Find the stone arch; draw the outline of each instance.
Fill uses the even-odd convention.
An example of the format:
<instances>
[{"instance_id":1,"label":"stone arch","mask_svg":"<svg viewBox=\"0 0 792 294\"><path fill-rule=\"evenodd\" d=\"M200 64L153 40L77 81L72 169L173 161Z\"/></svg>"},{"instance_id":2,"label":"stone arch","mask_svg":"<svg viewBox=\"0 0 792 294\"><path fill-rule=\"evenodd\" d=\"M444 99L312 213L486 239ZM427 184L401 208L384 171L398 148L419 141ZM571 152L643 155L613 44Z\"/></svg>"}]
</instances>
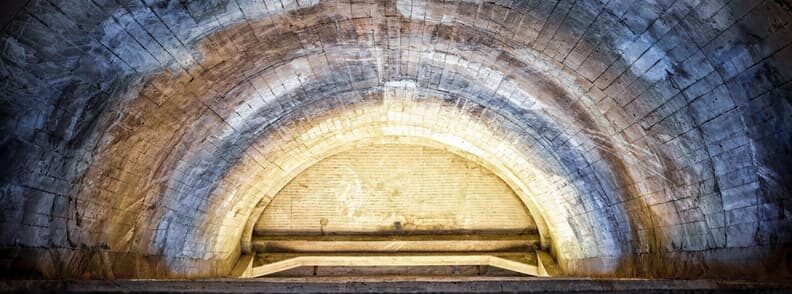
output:
<instances>
[{"instance_id":1,"label":"stone arch","mask_svg":"<svg viewBox=\"0 0 792 294\"><path fill-rule=\"evenodd\" d=\"M390 1L386 2L306 1L254 2L236 1L194 2L122 1L118 3L30 1L7 22L0 36L6 48L2 55L3 105L1 161L9 167L0 177L4 200L1 244L17 253L15 260L30 261L31 270L45 276L114 277L218 276L228 271L228 252L207 248L201 225L227 198L213 196L255 141L276 131L271 125L304 123L312 113L305 105L343 92L358 91L333 101L339 109L365 102L368 94L412 80L419 92L408 101L434 95L446 103L459 103L459 113L491 123L508 143L536 152L537 166L563 174L577 194L568 194L574 224L607 224L617 252L586 255L563 264L569 272L584 275L644 276L757 276L789 273L767 270L772 261L787 255L789 219L784 207L790 192L789 78L788 9L774 1L750 1L741 6L719 1L703 3L686 1L648 3L580 1ZM585 225L572 227L578 235L594 235Z\"/></svg>"}]
</instances>

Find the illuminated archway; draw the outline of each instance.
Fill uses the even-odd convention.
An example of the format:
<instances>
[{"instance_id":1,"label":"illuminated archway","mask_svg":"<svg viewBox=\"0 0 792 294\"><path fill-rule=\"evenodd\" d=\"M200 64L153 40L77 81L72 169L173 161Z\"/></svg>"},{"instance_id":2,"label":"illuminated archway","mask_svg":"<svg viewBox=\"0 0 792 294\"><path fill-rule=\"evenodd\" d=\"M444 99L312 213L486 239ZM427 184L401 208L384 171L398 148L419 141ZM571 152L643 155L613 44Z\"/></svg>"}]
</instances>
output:
<instances>
[{"instance_id":1,"label":"illuminated archway","mask_svg":"<svg viewBox=\"0 0 792 294\"><path fill-rule=\"evenodd\" d=\"M226 217L220 224L225 228L240 228L239 223L246 222L244 234L239 237L232 237L222 240L229 243L216 245L231 248L237 245L234 240L243 240L242 250L247 251L253 226L269 200L285 185L301 172L324 158L350 149L357 145L375 142L399 142L445 149L481 164L495 173L512 187L535 217L546 248L552 247L561 260L587 254L613 253L619 250L615 244L600 244L602 252L583 253L579 244L593 244L600 240L613 240L614 236L606 237L599 235L574 235L566 213L570 209L556 193L568 189L566 193L574 193L573 186L565 182L561 176L549 174L535 167L535 158L527 150L516 148L500 139L501 134L495 132L480 121L464 119L464 110L454 105L443 104L441 100L411 101L399 98L416 89L394 88L385 90L386 97L373 100L381 103L371 103L342 110L328 110L328 113L311 112L312 119L299 125L291 124L285 130L273 131L274 134L289 133L295 137L264 136L259 139L267 144L246 153L252 160L243 159L235 170L230 170L227 177L236 181L227 184L233 188L218 187L217 192L229 196L243 199L236 202L238 206L217 208L221 210L240 212ZM419 119L429 112L435 120L426 122ZM234 218L239 215L250 215L248 219ZM253 170L262 170L267 172L256 174ZM212 225L218 225L218 220L212 220ZM603 234L609 230L596 231ZM234 183L245 183L241 187ZM580 240L592 237L590 241Z\"/></svg>"}]
</instances>

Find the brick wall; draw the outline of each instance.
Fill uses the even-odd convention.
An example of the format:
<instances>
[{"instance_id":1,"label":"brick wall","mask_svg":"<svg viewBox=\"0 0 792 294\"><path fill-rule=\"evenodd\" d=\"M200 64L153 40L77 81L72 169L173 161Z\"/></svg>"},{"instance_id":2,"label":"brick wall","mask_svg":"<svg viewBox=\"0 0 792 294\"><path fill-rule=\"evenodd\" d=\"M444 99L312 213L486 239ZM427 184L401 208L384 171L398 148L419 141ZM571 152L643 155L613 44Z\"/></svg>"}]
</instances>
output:
<instances>
[{"instance_id":1,"label":"brick wall","mask_svg":"<svg viewBox=\"0 0 792 294\"><path fill-rule=\"evenodd\" d=\"M463 233L468 232L515 233L536 231L536 227L522 202L506 184L490 171L476 163L442 150L426 147L406 145L373 145L354 149L326 158L302 172L287 185L273 198L256 224L256 232L260 234L379 233Z\"/></svg>"}]
</instances>

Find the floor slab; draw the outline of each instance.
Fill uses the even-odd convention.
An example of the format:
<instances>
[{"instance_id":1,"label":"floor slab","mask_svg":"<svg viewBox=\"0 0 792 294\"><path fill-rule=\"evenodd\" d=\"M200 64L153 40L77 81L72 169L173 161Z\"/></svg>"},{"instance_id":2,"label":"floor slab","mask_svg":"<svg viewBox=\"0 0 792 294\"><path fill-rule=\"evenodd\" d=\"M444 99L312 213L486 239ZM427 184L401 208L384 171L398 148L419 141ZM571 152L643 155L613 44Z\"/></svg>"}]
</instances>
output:
<instances>
[{"instance_id":1,"label":"floor slab","mask_svg":"<svg viewBox=\"0 0 792 294\"><path fill-rule=\"evenodd\" d=\"M596 293L707 293L724 291L735 293L791 293L792 284L763 283L732 281L700 280L665 280L619 279L543 278L511 277L425 277L384 276L380 277L265 278L251 279L187 280L126 280L104 281L0 281L0 292L64 293L137 292L194 293L337 293L360 292L396 293L437 292L471 293L490 292L553 293Z\"/></svg>"}]
</instances>

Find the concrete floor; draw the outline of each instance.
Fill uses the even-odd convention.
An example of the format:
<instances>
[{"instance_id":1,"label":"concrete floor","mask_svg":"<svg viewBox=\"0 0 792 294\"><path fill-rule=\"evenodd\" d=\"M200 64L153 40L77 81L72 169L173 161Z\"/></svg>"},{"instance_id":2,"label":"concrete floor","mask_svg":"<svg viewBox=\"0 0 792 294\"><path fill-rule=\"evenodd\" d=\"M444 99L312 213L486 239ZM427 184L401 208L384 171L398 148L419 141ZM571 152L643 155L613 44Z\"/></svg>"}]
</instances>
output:
<instances>
[{"instance_id":1,"label":"concrete floor","mask_svg":"<svg viewBox=\"0 0 792 294\"><path fill-rule=\"evenodd\" d=\"M205 280L127 280L105 281L0 281L0 292L27 292L40 293L55 292L59 293L156 292L187 293L238 293L242 292L275 293L318 293L367 292L384 293L447 292L465 293L488 292L555 293L591 293L595 292L650 293L705 293L709 292L770 293L792 293L792 284L764 283L733 281L699 280L653 280L631 279L533 278L519 277L398 277L384 276L382 277L338 277L292 278L225 279Z\"/></svg>"}]
</instances>

